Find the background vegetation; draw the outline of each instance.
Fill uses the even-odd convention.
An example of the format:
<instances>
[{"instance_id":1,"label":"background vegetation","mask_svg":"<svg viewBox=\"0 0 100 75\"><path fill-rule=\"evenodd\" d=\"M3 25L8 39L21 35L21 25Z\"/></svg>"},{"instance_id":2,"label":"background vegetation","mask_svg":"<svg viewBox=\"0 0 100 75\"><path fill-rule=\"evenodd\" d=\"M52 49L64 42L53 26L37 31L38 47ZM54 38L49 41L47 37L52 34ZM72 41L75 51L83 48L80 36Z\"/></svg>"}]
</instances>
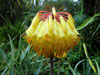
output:
<instances>
[{"instance_id":1,"label":"background vegetation","mask_svg":"<svg viewBox=\"0 0 100 75\"><path fill-rule=\"evenodd\" d=\"M99 49L100 43L100 1L98 0L53 0L0 0L0 74L3 75L7 74L8 75L49 75L49 71L50 67L49 63L50 61L42 56L38 56L34 51L31 51L30 46L30 45L25 42L22 35L23 35L24 31L28 28L30 24L32 19L38 11L42 10L46 10L51 11L51 8L54 6L57 10L58 11L66 11L70 12L73 16L75 20L75 25L77 29L80 33L81 40L79 44L80 45L74 48L74 49L69 51L67 56L65 58L61 59L54 58L54 75L100 75L100 67L99 69L100 63L100 47Z\"/></svg>"}]
</instances>

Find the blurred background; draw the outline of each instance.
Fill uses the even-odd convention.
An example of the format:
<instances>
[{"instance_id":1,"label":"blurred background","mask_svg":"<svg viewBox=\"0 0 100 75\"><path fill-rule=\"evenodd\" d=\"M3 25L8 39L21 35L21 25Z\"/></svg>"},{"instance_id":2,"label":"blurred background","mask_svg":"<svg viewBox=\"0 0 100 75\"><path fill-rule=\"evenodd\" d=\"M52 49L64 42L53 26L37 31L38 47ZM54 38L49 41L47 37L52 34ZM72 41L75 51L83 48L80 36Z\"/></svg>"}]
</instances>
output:
<instances>
[{"instance_id":1,"label":"blurred background","mask_svg":"<svg viewBox=\"0 0 100 75\"><path fill-rule=\"evenodd\" d=\"M100 0L0 0L0 74L3 75L7 74L8 75L49 75L49 67L50 67L49 63L49 59L47 59L42 56L38 56L35 52L30 49L30 45L29 45L24 41L23 36L24 31L28 28L31 23L32 19L38 11L44 10L49 11L51 11L52 7L55 7L57 11L66 11L72 14L73 17L75 21L75 26L79 32L80 34L81 40L78 46L68 52L68 54L65 58L61 59L54 58L54 75L96 75L100 75L100 68L99 70L100 62L100 47L99 49L100 43Z\"/></svg>"}]
</instances>

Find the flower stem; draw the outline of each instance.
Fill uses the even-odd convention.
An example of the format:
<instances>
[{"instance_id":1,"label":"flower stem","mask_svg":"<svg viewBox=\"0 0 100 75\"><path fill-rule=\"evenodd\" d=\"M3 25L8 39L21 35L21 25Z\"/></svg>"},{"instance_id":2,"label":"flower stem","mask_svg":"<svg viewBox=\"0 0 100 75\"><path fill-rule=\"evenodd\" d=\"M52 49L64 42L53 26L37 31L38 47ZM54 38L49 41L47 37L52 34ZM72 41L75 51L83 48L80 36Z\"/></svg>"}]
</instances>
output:
<instances>
[{"instance_id":1,"label":"flower stem","mask_svg":"<svg viewBox=\"0 0 100 75\"><path fill-rule=\"evenodd\" d=\"M60 75L60 60L58 66L59 67L58 70L58 75Z\"/></svg>"},{"instance_id":2,"label":"flower stem","mask_svg":"<svg viewBox=\"0 0 100 75\"><path fill-rule=\"evenodd\" d=\"M53 57L50 57L50 75L53 75Z\"/></svg>"}]
</instances>

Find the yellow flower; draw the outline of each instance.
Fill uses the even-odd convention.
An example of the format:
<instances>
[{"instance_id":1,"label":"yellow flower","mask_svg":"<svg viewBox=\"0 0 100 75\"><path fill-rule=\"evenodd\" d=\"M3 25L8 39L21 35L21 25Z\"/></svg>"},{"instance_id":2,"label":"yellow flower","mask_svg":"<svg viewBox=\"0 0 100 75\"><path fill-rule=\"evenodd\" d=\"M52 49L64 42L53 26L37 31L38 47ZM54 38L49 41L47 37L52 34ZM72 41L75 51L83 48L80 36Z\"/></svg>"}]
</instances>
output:
<instances>
[{"instance_id":1,"label":"yellow flower","mask_svg":"<svg viewBox=\"0 0 100 75\"><path fill-rule=\"evenodd\" d=\"M52 11L52 12L45 11L41 11L37 13L35 17L34 17L30 26L26 31L26 35L24 36L27 41L27 43L30 43L31 44L31 48L32 46L36 52L40 55L42 55L46 57L53 57L62 58L66 56L67 52L68 51L75 46L79 44L78 43L80 39L78 35L79 35L79 34L75 28L74 24L75 22L70 13L66 12L56 12L55 8L53 6Z\"/></svg>"}]
</instances>

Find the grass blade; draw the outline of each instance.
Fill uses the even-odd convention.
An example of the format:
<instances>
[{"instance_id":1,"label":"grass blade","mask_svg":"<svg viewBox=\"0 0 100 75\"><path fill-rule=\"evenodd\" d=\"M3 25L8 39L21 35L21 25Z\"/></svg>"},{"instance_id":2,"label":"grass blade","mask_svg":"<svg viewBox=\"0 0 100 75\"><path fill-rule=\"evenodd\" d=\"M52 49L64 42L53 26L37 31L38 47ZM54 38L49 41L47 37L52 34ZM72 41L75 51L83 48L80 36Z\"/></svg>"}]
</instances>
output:
<instances>
[{"instance_id":1,"label":"grass blade","mask_svg":"<svg viewBox=\"0 0 100 75\"><path fill-rule=\"evenodd\" d=\"M28 51L29 53L30 49L30 44L29 44L24 52L23 51L20 57L21 62L25 57Z\"/></svg>"},{"instance_id":2,"label":"grass blade","mask_svg":"<svg viewBox=\"0 0 100 75\"><path fill-rule=\"evenodd\" d=\"M12 55L10 63L10 74L13 75L14 75L14 54L15 56L14 50L15 50L10 36L9 37L10 41L11 53Z\"/></svg>"},{"instance_id":3,"label":"grass blade","mask_svg":"<svg viewBox=\"0 0 100 75\"><path fill-rule=\"evenodd\" d=\"M39 75L40 72L42 67L43 61L43 57L42 60L35 74L35 75Z\"/></svg>"},{"instance_id":4,"label":"grass blade","mask_svg":"<svg viewBox=\"0 0 100 75\"><path fill-rule=\"evenodd\" d=\"M74 70L68 62L69 67L71 70L73 74L73 75L77 75Z\"/></svg>"},{"instance_id":5,"label":"grass blade","mask_svg":"<svg viewBox=\"0 0 100 75\"><path fill-rule=\"evenodd\" d=\"M83 43L83 47L85 52L86 57L88 60L90 65L95 73L96 73L96 70L94 66L87 53L87 49L85 43Z\"/></svg>"},{"instance_id":6,"label":"grass blade","mask_svg":"<svg viewBox=\"0 0 100 75\"><path fill-rule=\"evenodd\" d=\"M97 67L98 75L100 75L100 69L98 64L96 60L95 61Z\"/></svg>"},{"instance_id":7,"label":"grass blade","mask_svg":"<svg viewBox=\"0 0 100 75\"><path fill-rule=\"evenodd\" d=\"M80 64L86 60L84 59L80 61L75 65L75 68L74 69L76 73L77 69L77 68L79 65Z\"/></svg>"},{"instance_id":8,"label":"grass blade","mask_svg":"<svg viewBox=\"0 0 100 75\"><path fill-rule=\"evenodd\" d=\"M18 59L21 53L22 44L21 41L21 35L20 35L18 48L17 53L17 55L16 59Z\"/></svg>"}]
</instances>

